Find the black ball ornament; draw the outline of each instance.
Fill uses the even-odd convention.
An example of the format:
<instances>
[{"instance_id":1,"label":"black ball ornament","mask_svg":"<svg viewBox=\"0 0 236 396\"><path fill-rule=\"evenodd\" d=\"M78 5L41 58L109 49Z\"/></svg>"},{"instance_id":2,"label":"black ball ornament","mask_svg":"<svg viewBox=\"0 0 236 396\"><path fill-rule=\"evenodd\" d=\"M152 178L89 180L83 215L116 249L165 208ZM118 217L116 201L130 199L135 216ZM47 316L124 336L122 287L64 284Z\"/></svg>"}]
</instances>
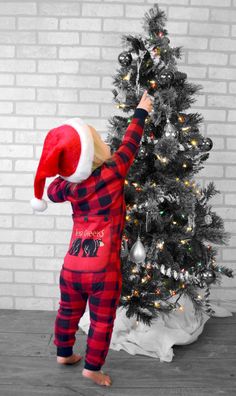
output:
<instances>
[{"instance_id":1,"label":"black ball ornament","mask_svg":"<svg viewBox=\"0 0 236 396\"><path fill-rule=\"evenodd\" d=\"M131 64L132 60L132 56L130 52L126 51L125 51L120 54L119 53L118 59L119 63L123 66L129 66Z\"/></svg>"},{"instance_id":2,"label":"black ball ornament","mask_svg":"<svg viewBox=\"0 0 236 396\"><path fill-rule=\"evenodd\" d=\"M164 71L162 71L159 76L159 81L162 86L169 84L174 80L174 73L172 71L166 70Z\"/></svg>"},{"instance_id":3,"label":"black ball ornament","mask_svg":"<svg viewBox=\"0 0 236 396\"><path fill-rule=\"evenodd\" d=\"M203 140L200 144L199 146L200 150L204 151L206 152L211 150L213 146L213 143L211 139L209 138L205 138L207 139L203 139Z\"/></svg>"}]
</instances>

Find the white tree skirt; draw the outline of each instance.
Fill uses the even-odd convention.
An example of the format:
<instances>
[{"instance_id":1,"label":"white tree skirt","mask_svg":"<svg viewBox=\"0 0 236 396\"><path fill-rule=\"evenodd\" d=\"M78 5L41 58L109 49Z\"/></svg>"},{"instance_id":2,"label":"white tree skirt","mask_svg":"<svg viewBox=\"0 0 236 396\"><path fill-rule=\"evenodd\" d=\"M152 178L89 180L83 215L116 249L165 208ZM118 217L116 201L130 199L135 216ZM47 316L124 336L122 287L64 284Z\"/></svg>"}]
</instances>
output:
<instances>
[{"instance_id":1,"label":"white tree skirt","mask_svg":"<svg viewBox=\"0 0 236 396\"><path fill-rule=\"evenodd\" d=\"M177 310L167 315L163 314L154 320L151 326L144 325L142 322L137 322L136 318L127 318L125 309L121 307L117 308L110 348L117 351L122 349L132 355L139 354L161 359L160 361L171 362L174 355L172 345L184 345L189 344L197 340L203 329L206 322L210 317L203 312L199 317L194 314L194 309L191 300L183 294L178 301L183 307L183 311ZM79 326L87 335L90 324L89 310L87 305L86 310L79 323ZM225 308L215 305L210 301L212 308L215 312L214 316L219 317L232 316L232 313Z\"/></svg>"}]
</instances>

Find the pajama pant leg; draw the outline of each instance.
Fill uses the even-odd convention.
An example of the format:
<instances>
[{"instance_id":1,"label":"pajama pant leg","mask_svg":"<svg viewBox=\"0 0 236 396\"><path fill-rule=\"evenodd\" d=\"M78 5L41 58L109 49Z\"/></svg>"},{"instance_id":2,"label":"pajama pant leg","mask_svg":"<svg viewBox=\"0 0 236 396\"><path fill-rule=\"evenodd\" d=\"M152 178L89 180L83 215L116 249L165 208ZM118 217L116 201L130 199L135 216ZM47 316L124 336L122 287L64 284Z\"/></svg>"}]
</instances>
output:
<instances>
[{"instance_id":1,"label":"pajama pant leg","mask_svg":"<svg viewBox=\"0 0 236 396\"><path fill-rule=\"evenodd\" d=\"M91 370L100 370L105 361L109 348L114 322L116 315L116 311L119 301L121 292L122 280L121 271L112 266L112 268L103 273L94 273L93 278L93 283L91 292L89 296L90 322L90 326L87 339L87 346L85 360L85 368Z\"/></svg>"},{"instance_id":2,"label":"pajama pant leg","mask_svg":"<svg viewBox=\"0 0 236 396\"><path fill-rule=\"evenodd\" d=\"M73 346L76 339L75 334L78 329L78 325L79 321L86 309L86 304L88 296L82 289L80 282L76 282L75 276L73 272L66 271L62 268L60 275L60 286L61 298L59 303L60 307L58 310L55 322L54 329L54 343L57 347L57 356L65 356L63 357L71 356L73 352Z\"/></svg>"}]
</instances>

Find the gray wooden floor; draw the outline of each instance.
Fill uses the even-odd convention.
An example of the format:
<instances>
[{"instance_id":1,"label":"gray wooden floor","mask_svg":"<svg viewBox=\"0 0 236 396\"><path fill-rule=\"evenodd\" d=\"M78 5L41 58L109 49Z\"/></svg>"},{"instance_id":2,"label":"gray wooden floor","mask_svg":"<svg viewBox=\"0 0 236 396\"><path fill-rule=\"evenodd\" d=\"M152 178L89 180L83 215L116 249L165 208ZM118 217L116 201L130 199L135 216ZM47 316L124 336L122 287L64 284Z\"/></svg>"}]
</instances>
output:
<instances>
[{"instance_id":1,"label":"gray wooden floor","mask_svg":"<svg viewBox=\"0 0 236 396\"><path fill-rule=\"evenodd\" d=\"M123 351L109 351L103 370L111 375L113 382L112 388L97 386L81 376L83 362L76 366L61 366L56 363L56 348L53 343L53 329L56 312L40 311L0 310L0 396L31 396L35 395L80 396L99 396L103 395L128 396L166 396L181 395L185 396L218 395L236 395L236 315L225 318L210 318L207 322L203 332L195 343L184 346L174 346L174 359L169 363L140 355L133 356ZM84 354L86 346L86 335L79 329L75 349Z\"/></svg>"}]
</instances>

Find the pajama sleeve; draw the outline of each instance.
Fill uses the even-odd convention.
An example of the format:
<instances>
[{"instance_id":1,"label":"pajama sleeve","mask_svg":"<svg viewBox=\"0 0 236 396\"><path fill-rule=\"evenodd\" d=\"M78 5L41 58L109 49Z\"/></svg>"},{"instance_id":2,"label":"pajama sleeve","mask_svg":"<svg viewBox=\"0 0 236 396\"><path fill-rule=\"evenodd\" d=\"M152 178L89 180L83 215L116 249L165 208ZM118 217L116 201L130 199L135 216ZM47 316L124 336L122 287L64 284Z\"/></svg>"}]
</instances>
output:
<instances>
[{"instance_id":1,"label":"pajama sleeve","mask_svg":"<svg viewBox=\"0 0 236 396\"><path fill-rule=\"evenodd\" d=\"M76 183L72 183L66 180L59 176L58 176L51 182L47 189L47 194L49 199L54 202L63 202L68 200L71 201L76 200L75 193L79 196L77 184ZM75 192L75 187L77 191Z\"/></svg>"},{"instance_id":2,"label":"pajama sleeve","mask_svg":"<svg viewBox=\"0 0 236 396\"><path fill-rule=\"evenodd\" d=\"M144 129L145 119L149 113L144 109L140 108L136 108L131 122L126 130L126 131L121 144L117 151L114 153L108 163L112 169L116 172L123 178L125 178L134 160L140 146L140 141L141 141Z\"/></svg>"}]
</instances>

